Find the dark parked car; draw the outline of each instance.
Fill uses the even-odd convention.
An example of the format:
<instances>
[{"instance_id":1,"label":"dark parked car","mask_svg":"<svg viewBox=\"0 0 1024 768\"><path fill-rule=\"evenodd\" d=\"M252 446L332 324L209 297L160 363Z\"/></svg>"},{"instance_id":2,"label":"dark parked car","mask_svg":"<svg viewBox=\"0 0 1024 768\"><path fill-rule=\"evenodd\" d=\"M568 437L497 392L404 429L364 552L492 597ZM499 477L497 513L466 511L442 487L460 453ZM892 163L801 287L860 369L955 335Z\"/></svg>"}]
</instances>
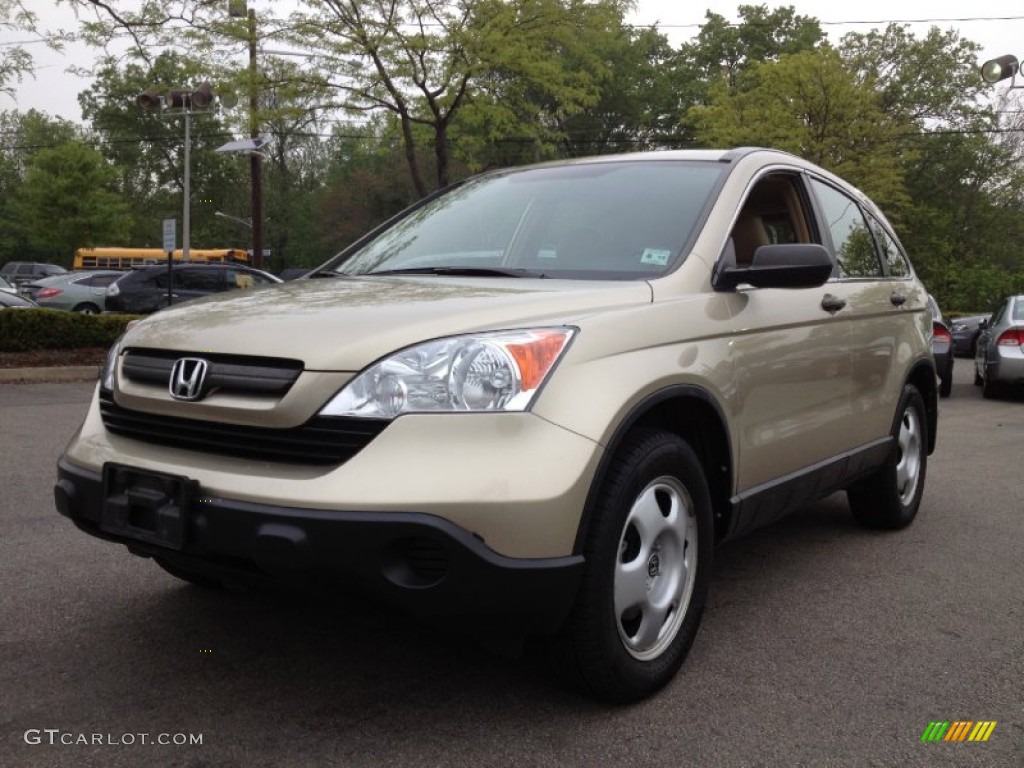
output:
<instances>
[{"instance_id":1,"label":"dark parked car","mask_svg":"<svg viewBox=\"0 0 1024 768\"><path fill-rule=\"evenodd\" d=\"M1024 295L1016 295L1005 299L992 315L990 320L985 321L978 341L975 362L975 384L983 386L983 396L987 398L996 397L1009 387L1015 385L1024 385Z\"/></svg>"},{"instance_id":2,"label":"dark parked car","mask_svg":"<svg viewBox=\"0 0 1024 768\"><path fill-rule=\"evenodd\" d=\"M68 271L61 266L47 263L31 262L9 261L0 270L0 274L15 286L20 288L22 284L35 280L60 274L64 274Z\"/></svg>"},{"instance_id":3,"label":"dark parked car","mask_svg":"<svg viewBox=\"0 0 1024 768\"><path fill-rule=\"evenodd\" d=\"M975 315L958 318L952 321L951 329L955 355L975 357L977 341L981 331L980 322L988 319L989 315Z\"/></svg>"},{"instance_id":4,"label":"dark parked car","mask_svg":"<svg viewBox=\"0 0 1024 768\"><path fill-rule=\"evenodd\" d=\"M171 303L175 304L195 298L241 288L248 288L281 283L279 278L271 274L249 267L234 264L176 264L173 268L173 284L171 288ZM135 268L110 285L106 291L106 311L149 313L168 306L168 268L162 264Z\"/></svg>"},{"instance_id":5,"label":"dark parked car","mask_svg":"<svg viewBox=\"0 0 1024 768\"><path fill-rule=\"evenodd\" d=\"M941 311L934 297L929 294L928 305L933 320L932 343L932 350L937 374L940 380L939 393L941 397L948 397L951 393L954 358L953 340L949 326L943 318Z\"/></svg>"}]
</instances>

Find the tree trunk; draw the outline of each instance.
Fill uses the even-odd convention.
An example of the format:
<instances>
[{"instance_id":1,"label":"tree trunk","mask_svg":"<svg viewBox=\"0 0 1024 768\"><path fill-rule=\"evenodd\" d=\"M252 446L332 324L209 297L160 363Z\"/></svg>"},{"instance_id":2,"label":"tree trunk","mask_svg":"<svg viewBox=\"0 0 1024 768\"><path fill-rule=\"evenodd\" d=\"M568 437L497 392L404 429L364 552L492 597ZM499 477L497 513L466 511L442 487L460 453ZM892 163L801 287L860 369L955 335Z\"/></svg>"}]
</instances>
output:
<instances>
[{"instance_id":1,"label":"tree trunk","mask_svg":"<svg viewBox=\"0 0 1024 768\"><path fill-rule=\"evenodd\" d=\"M422 198L427 195L427 189L422 177L417 160L414 139L412 133L412 126L408 114L403 110L400 114L404 146L406 159L415 190L418 196Z\"/></svg>"}]
</instances>

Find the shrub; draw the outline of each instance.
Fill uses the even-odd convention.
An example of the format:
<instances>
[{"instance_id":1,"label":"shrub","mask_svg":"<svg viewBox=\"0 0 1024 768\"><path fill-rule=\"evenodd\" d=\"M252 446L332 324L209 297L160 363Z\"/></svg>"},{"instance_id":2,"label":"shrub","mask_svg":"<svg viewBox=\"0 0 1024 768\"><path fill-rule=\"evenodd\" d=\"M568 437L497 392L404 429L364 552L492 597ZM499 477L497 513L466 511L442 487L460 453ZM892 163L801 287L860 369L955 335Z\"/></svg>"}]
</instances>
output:
<instances>
[{"instance_id":1,"label":"shrub","mask_svg":"<svg viewBox=\"0 0 1024 768\"><path fill-rule=\"evenodd\" d=\"M123 333L128 322L135 319L137 315L90 315L46 309L5 309L0 312L0 352L19 352L43 349L65 349L109 346Z\"/></svg>"}]
</instances>

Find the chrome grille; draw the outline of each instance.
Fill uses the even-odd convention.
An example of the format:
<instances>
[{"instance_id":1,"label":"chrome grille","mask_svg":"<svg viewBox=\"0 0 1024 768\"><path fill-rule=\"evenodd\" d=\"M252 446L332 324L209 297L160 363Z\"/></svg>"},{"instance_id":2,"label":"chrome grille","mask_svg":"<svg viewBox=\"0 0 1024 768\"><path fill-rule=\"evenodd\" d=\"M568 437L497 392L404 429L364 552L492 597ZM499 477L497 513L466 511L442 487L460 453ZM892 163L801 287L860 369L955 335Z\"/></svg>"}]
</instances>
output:
<instances>
[{"instance_id":1,"label":"chrome grille","mask_svg":"<svg viewBox=\"0 0 1024 768\"><path fill-rule=\"evenodd\" d=\"M303 365L301 361L281 358L270 358L162 350L130 349L125 353L121 367L121 375L135 383L156 385L166 389L168 385L175 360L184 357L200 357L210 363L204 387L205 392L219 391L228 393L273 396L282 397L295 382L302 371Z\"/></svg>"}]
</instances>

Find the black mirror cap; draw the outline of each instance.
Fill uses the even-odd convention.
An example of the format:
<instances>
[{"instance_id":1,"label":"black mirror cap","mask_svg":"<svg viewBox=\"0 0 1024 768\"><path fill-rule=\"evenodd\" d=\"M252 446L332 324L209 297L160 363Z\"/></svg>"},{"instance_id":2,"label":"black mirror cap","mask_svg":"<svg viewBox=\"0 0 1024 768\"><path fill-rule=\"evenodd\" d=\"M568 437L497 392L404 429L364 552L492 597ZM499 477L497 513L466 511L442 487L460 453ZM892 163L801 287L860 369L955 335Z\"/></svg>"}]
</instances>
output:
<instances>
[{"instance_id":1,"label":"black mirror cap","mask_svg":"<svg viewBox=\"0 0 1024 768\"><path fill-rule=\"evenodd\" d=\"M747 284L760 288L804 288L821 286L832 276L834 266L827 249L819 244L790 243L761 246L755 251L752 262L749 267L729 267L719 272L713 281L715 289L721 291L731 291L741 284Z\"/></svg>"}]
</instances>

